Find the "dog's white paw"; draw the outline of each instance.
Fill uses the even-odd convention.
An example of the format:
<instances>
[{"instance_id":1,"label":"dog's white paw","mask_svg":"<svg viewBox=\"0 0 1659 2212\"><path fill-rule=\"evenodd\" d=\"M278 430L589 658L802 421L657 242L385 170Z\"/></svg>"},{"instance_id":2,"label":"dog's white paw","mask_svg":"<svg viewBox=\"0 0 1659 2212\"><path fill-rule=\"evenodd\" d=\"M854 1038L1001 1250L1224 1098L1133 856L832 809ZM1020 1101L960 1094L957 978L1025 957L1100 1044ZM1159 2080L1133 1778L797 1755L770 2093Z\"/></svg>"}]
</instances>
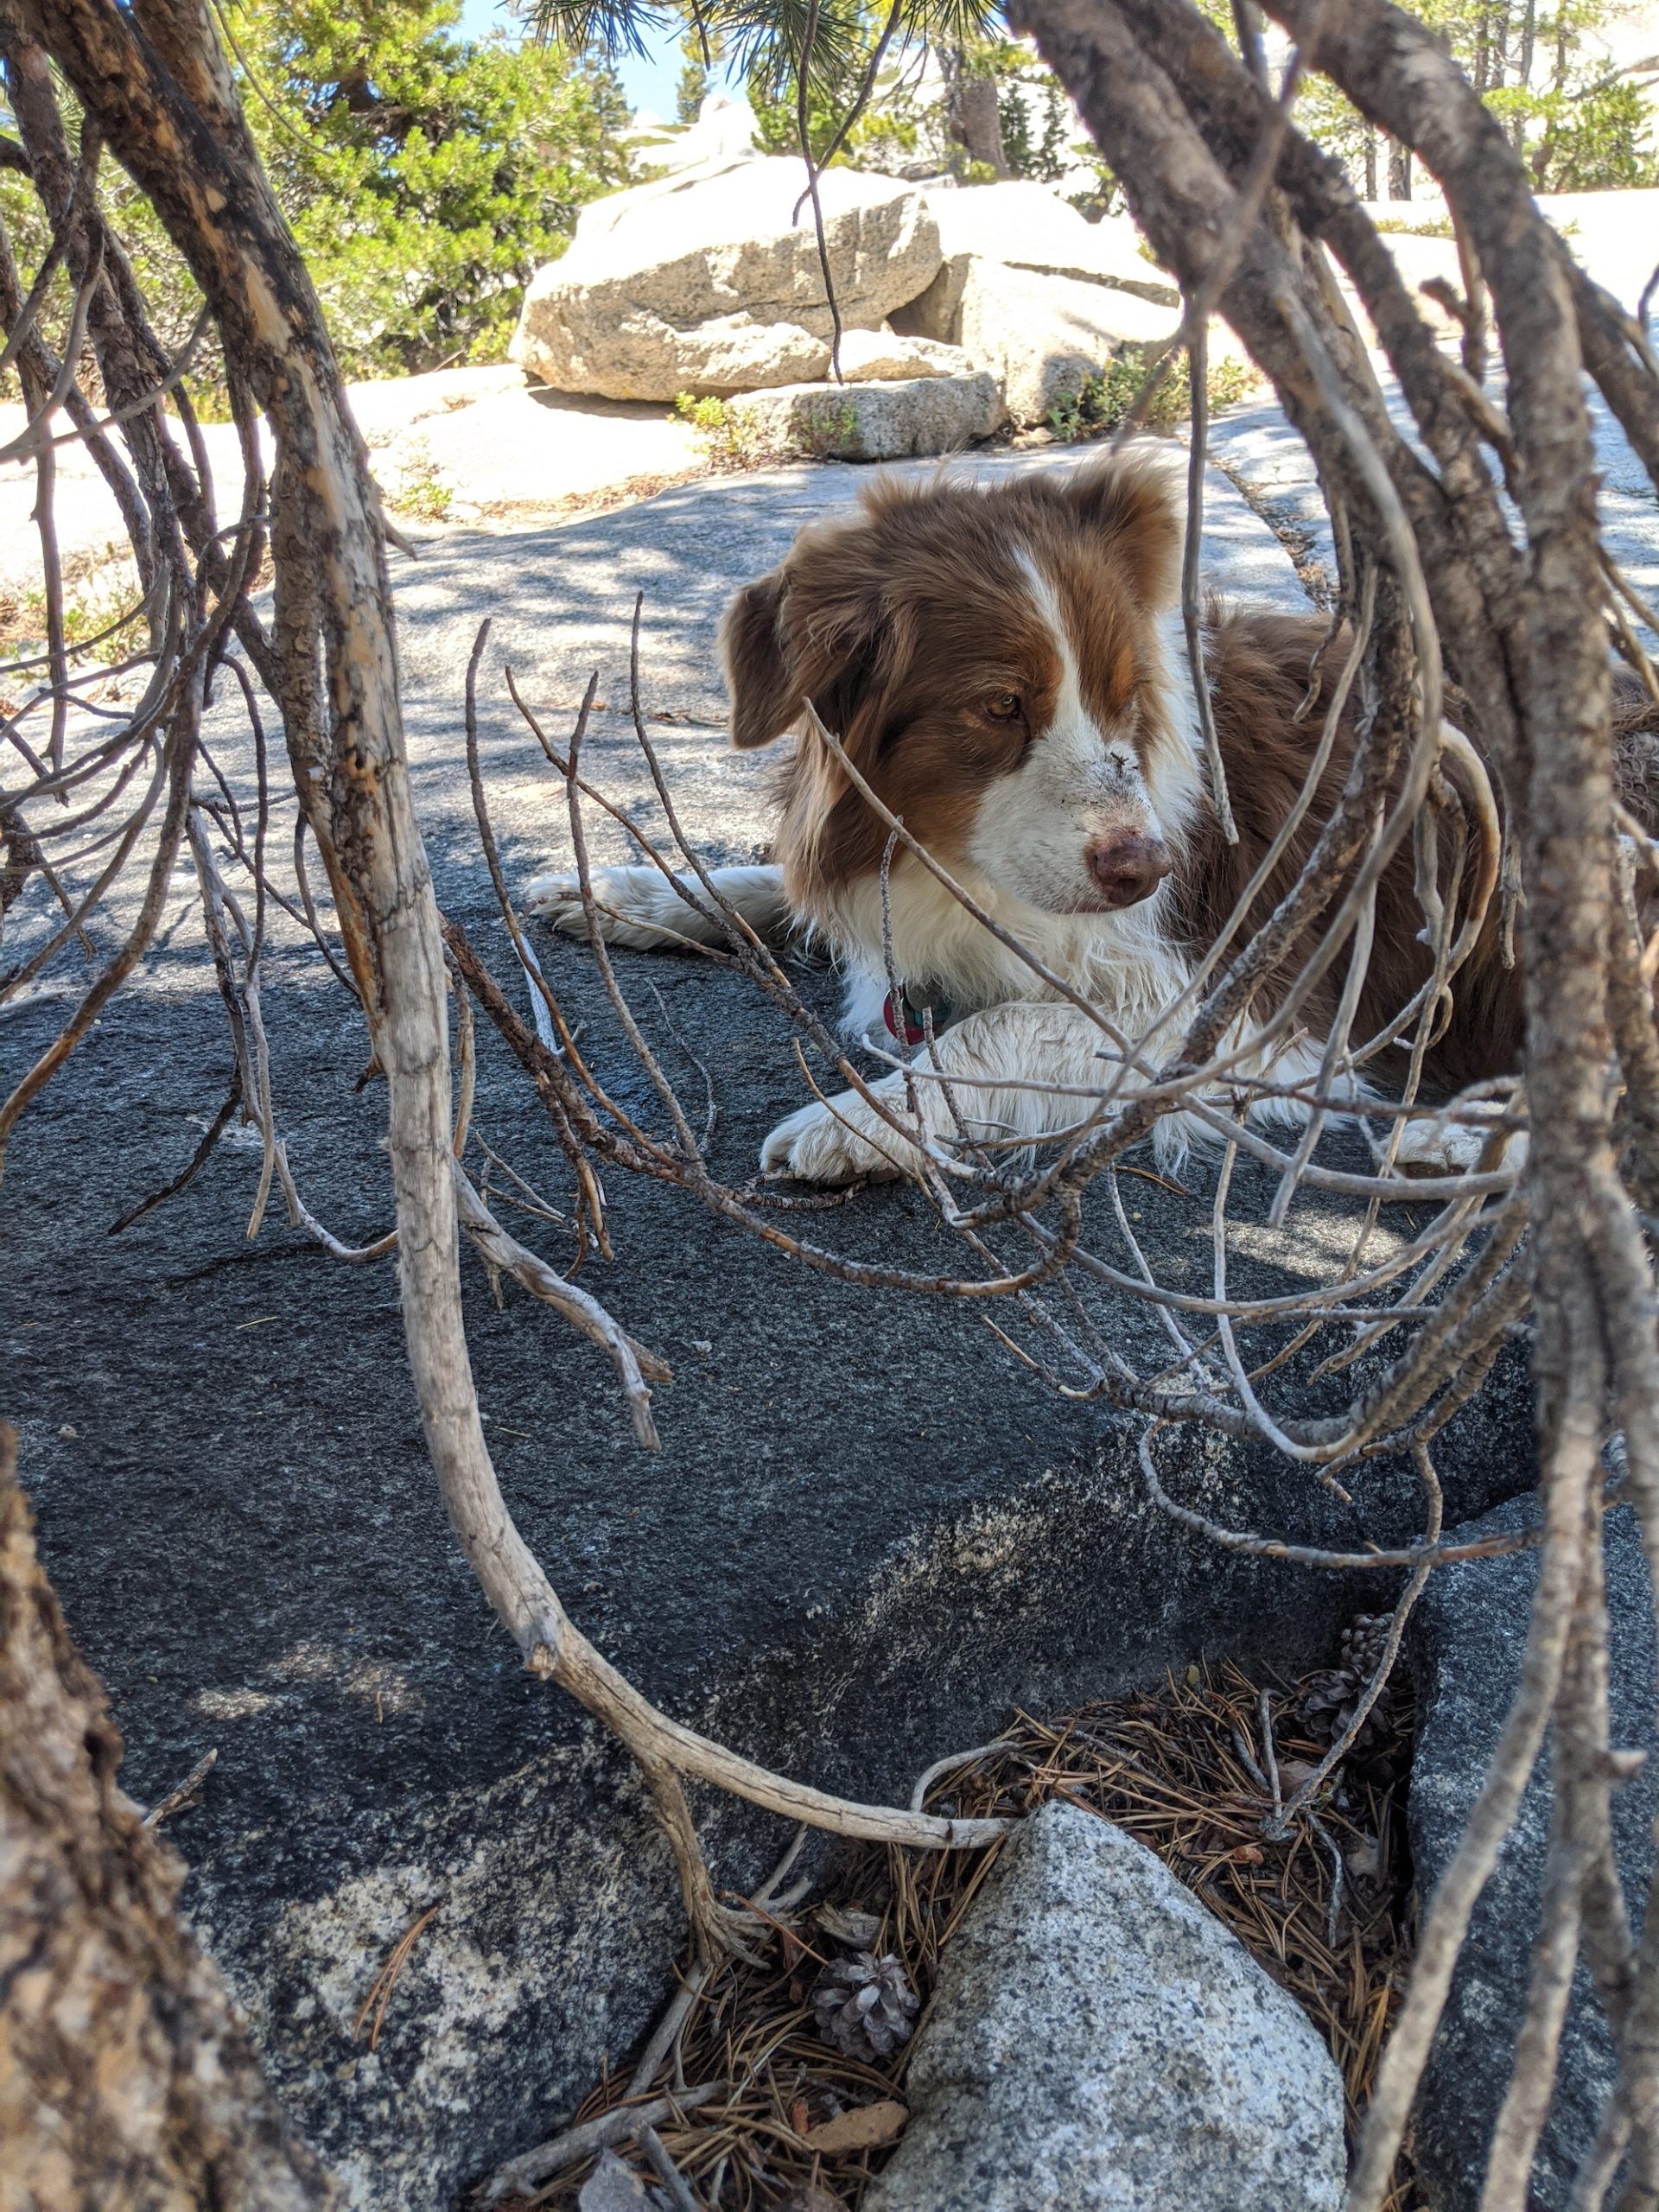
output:
<instances>
[{"instance_id":1,"label":"dog's white paw","mask_svg":"<svg viewBox=\"0 0 1659 2212\"><path fill-rule=\"evenodd\" d=\"M613 866L590 871L589 882L599 932L605 942L635 948L662 947L692 934L698 918L655 868L645 866ZM586 938L590 933L579 879L575 874L548 874L524 885L520 899L524 910L564 934Z\"/></svg>"},{"instance_id":2,"label":"dog's white paw","mask_svg":"<svg viewBox=\"0 0 1659 2212\"><path fill-rule=\"evenodd\" d=\"M777 1124L764 1141L760 1154L762 1171L781 1171L804 1180L836 1185L864 1178L892 1178L902 1173L903 1141L874 1116L855 1093L848 1091L836 1097L832 1105L813 1102Z\"/></svg>"},{"instance_id":3,"label":"dog's white paw","mask_svg":"<svg viewBox=\"0 0 1659 2212\"><path fill-rule=\"evenodd\" d=\"M1424 1174L1463 1174L1480 1170L1484 1154L1494 1132L1490 1122L1474 1118L1425 1116L1407 1121L1395 1154L1395 1166L1408 1173ZM1518 1170L1526 1161L1529 1141L1525 1131L1513 1131L1502 1140L1496 1160L1488 1164L1488 1169Z\"/></svg>"}]
</instances>

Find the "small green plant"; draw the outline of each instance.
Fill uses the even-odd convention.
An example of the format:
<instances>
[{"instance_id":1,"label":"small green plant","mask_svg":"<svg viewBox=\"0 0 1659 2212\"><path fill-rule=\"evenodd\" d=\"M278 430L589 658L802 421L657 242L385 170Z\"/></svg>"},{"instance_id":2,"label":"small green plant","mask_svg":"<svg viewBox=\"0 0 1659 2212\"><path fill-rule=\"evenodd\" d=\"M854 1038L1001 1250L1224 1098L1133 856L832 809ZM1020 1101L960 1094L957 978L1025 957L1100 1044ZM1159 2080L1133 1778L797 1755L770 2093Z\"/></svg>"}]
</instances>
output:
<instances>
[{"instance_id":1,"label":"small green plant","mask_svg":"<svg viewBox=\"0 0 1659 2212\"><path fill-rule=\"evenodd\" d=\"M454 487L442 474L423 442L414 447L391 494L391 504L401 513L427 523L439 523L448 519L454 501Z\"/></svg>"},{"instance_id":2,"label":"small green plant","mask_svg":"<svg viewBox=\"0 0 1659 2212\"><path fill-rule=\"evenodd\" d=\"M1373 226L1379 233L1446 238L1452 238L1456 233L1449 216L1425 214L1421 217L1373 215Z\"/></svg>"},{"instance_id":3,"label":"small green plant","mask_svg":"<svg viewBox=\"0 0 1659 2212\"><path fill-rule=\"evenodd\" d=\"M675 412L696 431L709 467L717 473L730 473L764 466L781 456L768 450L759 430L735 415L726 401L712 397L699 397L683 391L676 397Z\"/></svg>"},{"instance_id":4,"label":"small green plant","mask_svg":"<svg viewBox=\"0 0 1659 2212\"><path fill-rule=\"evenodd\" d=\"M1064 442L1084 442L1115 430L1131 410L1156 364L1140 351L1126 349L1076 389L1058 393L1048 411L1048 428ZM1190 364L1185 354L1160 384L1145 417L1145 428L1171 433L1190 420L1192 404ZM1243 399L1260 382L1259 374L1248 361L1227 358L1211 364L1206 378L1206 404L1212 413Z\"/></svg>"},{"instance_id":5,"label":"small green plant","mask_svg":"<svg viewBox=\"0 0 1659 2212\"><path fill-rule=\"evenodd\" d=\"M836 457L847 448L858 424L855 405L849 399L839 402L825 401L809 403L798 416L795 429L795 442L798 451L807 458L822 461Z\"/></svg>"},{"instance_id":6,"label":"small green plant","mask_svg":"<svg viewBox=\"0 0 1659 2212\"><path fill-rule=\"evenodd\" d=\"M843 452L857 427L856 410L851 400L817 399L807 401L796 410L783 444L769 444L765 430L739 415L723 400L681 393L675 401L676 412L697 432L711 467L721 474L757 468L798 459L825 461Z\"/></svg>"},{"instance_id":7,"label":"small green plant","mask_svg":"<svg viewBox=\"0 0 1659 2212\"><path fill-rule=\"evenodd\" d=\"M109 558L113 548L99 556L66 563L62 635L72 664L91 661L112 668L140 647L146 635L142 587L130 563ZM32 586L21 593L0 594L0 679L6 676L8 662L36 659L47 648L48 626L44 591Z\"/></svg>"},{"instance_id":8,"label":"small green plant","mask_svg":"<svg viewBox=\"0 0 1659 2212\"><path fill-rule=\"evenodd\" d=\"M730 410L724 401L714 397L700 397L683 391L677 395L674 403L677 414L705 437L712 439L727 435L733 426Z\"/></svg>"}]
</instances>

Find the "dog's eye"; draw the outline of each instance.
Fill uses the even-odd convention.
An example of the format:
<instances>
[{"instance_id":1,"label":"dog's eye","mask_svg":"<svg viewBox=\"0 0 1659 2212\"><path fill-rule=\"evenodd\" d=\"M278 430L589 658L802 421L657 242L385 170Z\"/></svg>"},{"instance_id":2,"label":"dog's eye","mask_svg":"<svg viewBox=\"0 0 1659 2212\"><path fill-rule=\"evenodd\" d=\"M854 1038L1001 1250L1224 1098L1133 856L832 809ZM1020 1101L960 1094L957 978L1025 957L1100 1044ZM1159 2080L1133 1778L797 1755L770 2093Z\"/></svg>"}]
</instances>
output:
<instances>
[{"instance_id":1,"label":"dog's eye","mask_svg":"<svg viewBox=\"0 0 1659 2212\"><path fill-rule=\"evenodd\" d=\"M1000 721L1011 721L1016 719L1021 712L1022 702L1020 695L1011 691L1004 691L990 696L984 702L984 711L993 719Z\"/></svg>"}]
</instances>

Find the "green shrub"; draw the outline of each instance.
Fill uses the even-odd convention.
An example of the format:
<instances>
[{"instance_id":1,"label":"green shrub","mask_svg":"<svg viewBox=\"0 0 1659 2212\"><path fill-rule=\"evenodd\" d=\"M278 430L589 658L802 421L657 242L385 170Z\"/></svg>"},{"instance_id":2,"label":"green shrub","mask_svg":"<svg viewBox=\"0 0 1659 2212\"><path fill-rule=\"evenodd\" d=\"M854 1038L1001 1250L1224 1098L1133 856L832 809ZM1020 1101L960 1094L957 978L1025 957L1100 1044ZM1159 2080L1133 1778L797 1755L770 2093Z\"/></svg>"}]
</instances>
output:
<instances>
[{"instance_id":1,"label":"green shrub","mask_svg":"<svg viewBox=\"0 0 1659 2212\"><path fill-rule=\"evenodd\" d=\"M448 518L454 500L454 487L436 464L423 440L413 442L407 458L386 496L394 510L423 522L441 522Z\"/></svg>"},{"instance_id":2,"label":"green shrub","mask_svg":"<svg viewBox=\"0 0 1659 2212\"><path fill-rule=\"evenodd\" d=\"M767 450L755 429L735 416L724 400L711 397L700 397L682 391L674 401L677 413L696 430L709 467L721 474L764 466L779 456Z\"/></svg>"},{"instance_id":3,"label":"green shrub","mask_svg":"<svg viewBox=\"0 0 1659 2212\"><path fill-rule=\"evenodd\" d=\"M1114 431L1129 412L1156 363L1140 350L1126 349L1074 391L1059 394L1048 413L1048 425L1056 436L1069 442L1086 440ZM1160 385L1144 419L1147 429L1167 432L1178 429L1191 418L1192 399L1190 361L1185 353ZM1261 383L1260 374L1249 362L1230 358L1211 363L1205 380L1207 405L1211 412L1239 402Z\"/></svg>"},{"instance_id":4,"label":"green shrub","mask_svg":"<svg viewBox=\"0 0 1659 2212\"><path fill-rule=\"evenodd\" d=\"M856 409L850 400L834 401L827 398L809 403L798 420L792 448L802 457L820 461L834 458L844 450L857 424Z\"/></svg>"},{"instance_id":5,"label":"green shrub","mask_svg":"<svg viewBox=\"0 0 1659 2212\"><path fill-rule=\"evenodd\" d=\"M722 473L757 468L801 459L823 461L835 457L844 448L856 424L855 409L850 399L820 398L810 401L798 412L792 431L781 445L769 444L764 431L734 411L725 400L683 393L676 398L676 411L696 430L711 468Z\"/></svg>"},{"instance_id":6,"label":"green shrub","mask_svg":"<svg viewBox=\"0 0 1659 2212\"><path fill-rule=\"evenodd\" d=\"M141 587L133 563L114 544L73 556L64 563L63 633L72 665L91 661L110 668L140 649L148 634ZM15 661L32 661L46 651L48 627L45 593L38 585L16 592L0 592L0 684L6 681ZM29 671L32 681L41 681L44 672L38 666Z\"/></svg>"}]
</instances>

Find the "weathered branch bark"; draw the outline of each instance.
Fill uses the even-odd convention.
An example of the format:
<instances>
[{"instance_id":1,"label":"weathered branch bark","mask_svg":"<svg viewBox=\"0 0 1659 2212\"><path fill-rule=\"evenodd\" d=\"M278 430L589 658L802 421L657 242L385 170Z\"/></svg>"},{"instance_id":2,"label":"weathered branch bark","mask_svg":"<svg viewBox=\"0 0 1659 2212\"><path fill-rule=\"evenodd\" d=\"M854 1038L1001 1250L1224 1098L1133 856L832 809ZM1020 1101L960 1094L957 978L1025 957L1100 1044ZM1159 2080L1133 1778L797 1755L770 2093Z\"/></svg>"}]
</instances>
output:
<instances>
[{"instance_id":1,"label":"weathered branch bark","mask_svg":"<svg viewBox=\"0 0 1659 2212\"><path fill-rule=\"evenodd\" d=\"M0 2203L73 2212L309 2212L339 2204L335 2186L276 2107L217 1970L198 1948L176 1912L183 1868L117 1785L122 1745L101 1687L73 1643L35 1552L31 1518L16 1481L16 1433L0 1427Z\"/></svg>"},{"instance_id":2,"label":"weathered branch bark","mask_svg":"<svg viewBox=\"0 0 1659 2212\"><path fill-rule=\"evenodd\" d=\"M1441 362L1363 212L1315 149L1293 134L1277 165L1282 195L1250 233L1222 302L1310 443L1334 507L1380 512L1345 457L1335 388L1306 389L1315 337L1347 384L1354 459L1368 437L1409 516L1440 632L1502 775L1522 889L1533 1249L1547 1537L1525 1681L1471 1832L1427 1916L1410 1995L1385 2053L1349 2210L1371 2212L1382 2198L1464 1930L1556 1700L1608 1390L1627 1407L1649 1401L1656 1361L1653 1272L1618 1161L1611 1066L1617 1013L1624 1062L1639 1074L1652 1062L1652 1014L1626 976L1622 998L1609 990L1623 915L1615 896L1612 734L1592 444L1582 388L1586 359L1650 467L1659 397L1638 340L1581 276L1539 214L1516 148L1427 28L1385 0L1267 0L1274 14L1396 150L1402 179L1414 156L1444 187L1471 274L1488 290L1508 374L1507 423L1482 410ZM1224 235L1229 206L1268 128L1269 101L1213 29L1181 0L1022 0L1021 16L1080 105L1153 239L1191 292ZM1517 2202L1554 2069L1556 2014L1580 1937L1577 1880L1562 1876L1492 2178L1493 2202ZM1366 299L1440 473L1435 484L1402 448L1304 273L1318 264L1303 239L1328 238ZM1631 2202L1659 2201L1658 1941L1638 1953L1623 2033L1624 2103L1631 2122ZM1598 1806L1567 1758L1556 1783L1573 1794L1562 1846L1606 1888ZM1495 447L1520 510L1523 549L1510 550L1481 441ZM1630 1463L1650 1509L1659 1484L1659 1445L1641 1420ZM1603 1910L1597 1936L1604 1973L1615 1967L1618 1936Z\"/></svg>"}]
</instances>

